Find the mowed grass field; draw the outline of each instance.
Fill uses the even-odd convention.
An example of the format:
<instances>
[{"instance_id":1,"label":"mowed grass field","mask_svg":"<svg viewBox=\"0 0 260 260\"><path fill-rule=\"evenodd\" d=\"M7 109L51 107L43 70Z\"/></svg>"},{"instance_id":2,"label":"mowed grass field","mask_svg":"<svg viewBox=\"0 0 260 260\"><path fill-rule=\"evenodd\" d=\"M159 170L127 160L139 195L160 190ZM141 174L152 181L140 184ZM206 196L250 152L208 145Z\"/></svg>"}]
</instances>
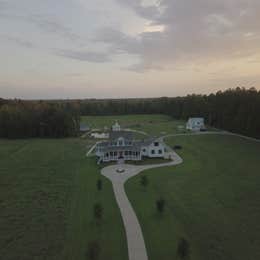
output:
<instances>
[{"instance_id":1,"label":"mowed grass field","mask_svg":"<svg viewBox=\"0 0 260 260\"><path fill-rule=\"evenodd\" d=\"M110 182L101 176L94 158L85 158L86 144L84 140L78 139L43 140L36 139L32 140L0 140L0 259L7 260L79 260L88 259L86 255L89 242L95 240L100 244L101 250L100 259L123 260L127 259L127 248L124 230L120 214L114 196ZM101 203L104 211L100 227L94 222L93 211L93 205L97 202ZM96 182L99 177L103 182L103 191L97 191Z\"/></svg>"},{"instance_id":2,"label":"mowed grass field","mask_svg":"<svg viewBox=\"0 0 260 260\"><path fill-rule=\"evenodd\" d=\"M151 115L130 115L108 116L82 116L82 122L84 122L93 128L102 128L106 126L109 128L115 123L116 119L123 128L129 128L145 132L149 135L153 135L158 136L166 134L180 133L185 132L185 122L180 120L174 120L170 117L165 115L157 114ZM184 128L179 128L180 125Z\"/></svg>"},{"instance_id":3,"label":"mowed grass field","mask_svg":"<svg viewBox=\"0 0 260 260\"><path fill-rule=\"evenodd\" d=\"M136 212L144 233L145 240L150 260L177 260L176 249L179 239L185 236L191 247L191 259L196 260L253 260L260 259L260 188L260 144L234 136L215 135L183 136L167 138L166 142L172 146L178 144L184 147L178 152L185 161L181 165L148 170L129 180L126 185L127 194ZM50 260L78 260L89 259L86 255L89 241L99 241L101 249L100 260L128 260L125 234L120 214L113 193L111 183L101 176L94 157L86 158L85 153L93 145L94 139L67 139L0 140L0 259L9 260ZM186 131L178 129L180 125L184 125L184 121L176 121L165 115L128 115L122 116L82 117L82 120L94 128L110 127L116 119L124 127L144 131L151 135L172 134ZM104 209L103 220L99 227L93 219L93 205L97 202L101 203ZM160 198L166 199L166 209L161 217L156 211L155 201ZM140 186L140 175L147 175L149 183L145 189ZM96 182L99 177L103 182L103 191L97 191Z\"/></svg>"},{"instance_id":4,"label":"mowed grass field","mask_svg":"<svg viewBox=\"0 0 260 260\"><path fill-rule=\"evenodd\" d=\"M183 237L189 242L191 251L191 260L253 260L260 259L260 152L260 143L252 142L238 137L217 135L190 136L174 137L165 140L172 146L176 144L182 145L183 149L179 153L184 160L183 164L177 166L154 169L146 171L126 182L126 190L129 198L136 212L142 227L149 256L149 260L177 260L176 252L179 239ZM160 198L164 198L166 202L166 208L162 216L156 212L155 201ZM145 190L140 184L140 178L143 174L149 178L149 184Z\"/></svg>"}]
</instances>

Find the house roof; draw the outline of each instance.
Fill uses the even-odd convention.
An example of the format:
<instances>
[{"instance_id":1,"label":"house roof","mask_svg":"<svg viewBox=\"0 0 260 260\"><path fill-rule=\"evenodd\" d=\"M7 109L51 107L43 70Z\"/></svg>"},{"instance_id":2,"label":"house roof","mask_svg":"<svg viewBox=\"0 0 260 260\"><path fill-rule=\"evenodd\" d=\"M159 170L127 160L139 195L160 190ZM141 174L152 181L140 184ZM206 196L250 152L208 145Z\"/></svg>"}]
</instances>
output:
<instances>
[{"instance_id":1,"label":"house roof","mask_svg":"<svg viewBox=\"0 0 260 260\"><path fill-rule=\"evenodd\" d=\"M144 146L146 146L151 144L158 138L152 137L150 138L149 138L138 141L139 143L139 145Z\"/></svg>"},{"instance_id":2,"label":"house roof","mask_svg":"<svg viewBox=\"0 0 260 260\"><path fill-rule=\"evenodd\" d=\"M111 142L107 141L102 142L96 145L100 148L102 148L102 150L106 152L111 151L126 151L124 150L133 151L138 151L140 150L142 146L147 146L154 142L157 139L155 138L151 138L142 140L134 141L133 141L131 145L121 146L119 146L111 145Z\"/></svg>"},{"instance_id":3,"label":"house roof","mask_svg":"<svg viewBox=\"0 0 260 260\"><path fill-rule=\"evenodd\" d=\"M189 121L193 122L196 121L204 121L204 118L200 117L192 117L194 118L189 118L188 122Z\"/></svg>"},{"instance_id":4,"label":"house roof","mask_svg":"<svg viewBox=\"0 0 260 260\"><path fill-rule=\"evenodd\" d=\"M132 146L110 146L104 147L104 152L115 151L140 151L140 148L142 147L134 145Z\"/></svg>"},{"instance_id":5,"label":"house roof","mask_svg":"<svg viewBox=\"0 0 260 260\"><path fill-rule=\"evenodd\" d=\"M122 137L128 140L132 140L133 138L133 133L128 131L111 131L109 135L110 139L113 140L117 139L121 137Z\"/></svg>"}]
</instances>

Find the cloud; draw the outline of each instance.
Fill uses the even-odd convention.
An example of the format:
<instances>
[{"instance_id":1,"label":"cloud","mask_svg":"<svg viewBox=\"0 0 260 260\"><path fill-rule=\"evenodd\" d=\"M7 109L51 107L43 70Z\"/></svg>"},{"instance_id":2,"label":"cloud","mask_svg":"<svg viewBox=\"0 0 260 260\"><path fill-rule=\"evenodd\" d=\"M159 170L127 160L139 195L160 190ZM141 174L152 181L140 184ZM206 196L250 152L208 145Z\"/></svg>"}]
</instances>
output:
<instances>
[{"instance_id":1,"label":"cloud","mask_svg":"<svg viewBox=\"0 0 260 260\"><path fill-rule=\"evenodd\" d=\"M138 73L143 73L149 70L162 70L164 69L163 66L161 66L157 64L150 63L146 63L142 61L139 63L137 63L125 68L126 69L130 71L132 71Z\"/></svg>"},{"instance_id":2,"label":"cloud","mask_svg":"<svg viewBox=\"0 0 260 260\"><path fill-rule=\"evenodd\" d=\"M43 31L57 35L61 36L61 37L69 39L73 41L80 39L80 36L72 32L72 30L59 21L58 20L55 16L34 14L23 18L25 19L25 20L33 24Z\"/></svg>"},{"instance_id":3,"label":"cloud","mask_svg":"<svg viewBox=\"0 0 260 260\"><path fill-rule=\"evenodd\" d=\"M131 36L111 28L105 28L97 33L96 40L106 43L110 46L110 50L115 50L115 52L120 52L138 55L140 59L140 64L133 65L130 69L142 71L165 67L170 67L178 63L201 63L216 62L220 60L231 59L255 54L260 52L260 28L258 23L260 7L260 1L256 0L244 1L246 0L220 0L216 1L200 0L185 0L181 1L177 0L164 0L158 1L157 5L144 6L141 0L117 0L124 6L133 10L140 16L148 20L153 25L159 25L163 26L164 30L160 32L144 32L135 36Z\"/></svg>"},{"instance_id":4,"label":"cloud","mask_svg":"<svg viewBox=\"0 0 260 260\"><path fill-rule=\"evenodd\" d=\"M107 8L113 4L118 3L120 7L118 13L123 8L128 9L133 13L144 19L151 29L143 28L143 32L135 35L128 34L127 29L120 31L118 24L109 23L110 27L103 27L98 22L98 15L91 15L87 18L81 16L80 23L66 23L71 14L67 14L68 9L73 9L76 14L82 15L76 2L68 0L62 7L55 2L52 6L52 1L28 0L24 4L19 1L0 0L0 17L32 24L35 28L50 37L49 41L52 45L53 36L57 36L68 41L61 46L59 51L54 51L55 54L69 58L91 62L107 62L112 60L113 56L129 54L135 56L141 62L130 65L129 70L143 72L149 70L159 70L181 66L186 63L202 64L244 56L253 55L260 52L260 29L258 21L260 6L260 0L217 0L213 1L205 0L120 0L110 2L103 0ZM93 42L105 46L101 52L86 51L78 48L84 46L92 46ZM33 47L32 43L17 37L9 40L28 48ZM84 0L84 6L87 6L86 13L97 7L89 1ZM109 10L111 15L115 12L113 5L112 11L101 6L102 11ZM86 21L86 30L82 29L82 21ZM90 43L89 40L93 32L95 35ZM153 26L162 30L152 30ZM104 20L100 20L103 25ZM95 31L98 26L99 30Z\"/></svg>"},{"instance_id":5,"label":"cloud","mask_svg":"<svg viewBox=\"0 0 260 260\"><path fill-rule=\"evenodd\" d=\"M23 8L15 2L0 1L0 18L5 19L12 21L16 21L31 24L35 26L43 32L52 34L53 35L57 35L63 38L68 39L72 41L79 40L80 36L73 32L71 28L65 25L62 21L58 19L58 17L49 13L44 13L40 10L35 11L31 11L30 8L26 8L26 4Z\"/></svg>"},{"instance_id":6,"label":"cloud","mask_svg":"<svg viewBox=\"0 0 260 260\"><path fill-rule=\"evenodd\" d=\"M142 43L138 38L130 36L124 33L112 28L107 27L97 31L96 35L92 41L101 42L112 46L109 50L110 53L120 53L124 52L134 54L139 54L142 48Z\"/></svg>"},{"instance_id":7,"label":"cloud","mask_svg":"<svg viewBox=\"0 0 260 260\"><path fill-rule=\"evenodd\" d=\"M143 5L142 1L140 0L117 0L119 4L132 8L137 14L146 19L153 20L160 16L160 11L159 6L155 4L147 5Z\"/></svg>"},{"instance_id":8,"label":"cloud","mask_svg":"<svg viewBox=\"0 0 260 260\"><path fill-rule=\"evenodd\" d=\"M76 60L83 61L91 62L96 63L103 63L111 61L110 56L106 53L96 52L77 50L56 50L55 53L56 55Z\"/></svg>"},{"instance_id":9,"label":"cloud","mask_svg":"<svg viewBox=\"0 0 260 260\"><path fill-rule=\"evenodd\" d=\"M6 1L0 1L0 9L1 11L5 9L7 6L8 5Z\"/></svg>"},{"instance_id":10,"label":"cloud","mask_svg":"<svg viewBox=\"0 0 260 260\"><path fill-rule=\"evenodd\" d=\"M0 38L9 42L12 42L20 46L30 49L36 48L36 45L31 42L32 41L25 40L21 38L13 36L4 35L0 35Z\"/></svg>"},{"instance_id":11,"label":"cloud","mask_svg":"<svg viewBox=\"0 0 260 260\"><path fill-rule=\"evenodd\" d=\"M10 4L6 1L0 0L0 18L3 17L5 17L6 13L10 8Z\"/></svg>"}]
</instances>

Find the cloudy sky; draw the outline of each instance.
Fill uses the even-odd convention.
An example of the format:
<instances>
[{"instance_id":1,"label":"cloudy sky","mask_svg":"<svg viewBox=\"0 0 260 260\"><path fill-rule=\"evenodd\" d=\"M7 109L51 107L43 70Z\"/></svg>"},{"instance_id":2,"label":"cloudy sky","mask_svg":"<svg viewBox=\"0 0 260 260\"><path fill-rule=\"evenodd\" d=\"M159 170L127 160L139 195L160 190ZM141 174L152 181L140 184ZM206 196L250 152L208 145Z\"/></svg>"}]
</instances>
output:
<instances>
[{"instance_id":1,"label":"cloudy sky","mask_svg":"<svg viewBox=\"0 0 260 260\"><path fill-rule=\"evenodd\" d=\"M225 88L240 86L260 88L260 0L94 0L0 0L0 97L9 98L86 98L133 97L151 97L184 95L190 93L208 93Z\"/></svg>"}]
</instances>

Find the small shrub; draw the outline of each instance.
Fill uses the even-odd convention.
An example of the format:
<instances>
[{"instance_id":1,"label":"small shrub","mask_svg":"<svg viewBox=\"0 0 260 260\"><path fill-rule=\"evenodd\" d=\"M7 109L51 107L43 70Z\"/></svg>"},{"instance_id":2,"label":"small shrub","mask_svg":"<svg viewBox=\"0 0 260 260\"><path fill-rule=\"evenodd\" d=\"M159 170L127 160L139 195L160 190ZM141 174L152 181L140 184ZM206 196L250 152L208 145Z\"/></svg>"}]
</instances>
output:
<instances>
[{"instance_id":1,"label":"small shrub","mask_svg":"<svg viewBox=\"0 0 260 260\"><path fill-rule=\"evenodd\" d=\"M157 200L156 202L156 206L157 210L159 213L163 213L165 209L165 200L161 198L162 199Z\"/></svg>"},{"instance_id":2,"label":"small shrub","mask_svg":"<svg viewBox=\"0 0 260 260\"><path fill-rule=\"evenodd\" d=\"M174 150L178 150L182 149L182 146L180 145L175 145L174 148Z\"/></svg>"},{"instance_id":3,"label":"small shrub","mask_svg":"<svg viewBox=\"0 0 260 260\"><path fill-rule=\"evenodd\" d=\"M89 241L88 248L86 256L86 259L93 260L98 260L99 258L101 249L99 243L96 241L91 241L90 243Z\"/></svg>"},{"instance_id":4,"label":"small shrub","mask_svg":"<svg viewBox=\"0 0 260 260\"><path fill-rule=\"evenodd\" d=\"M143 175L142 177L141 175L140 184L144 187L146 187L148 184L148 180L147 176Z\"/></svg>"},{"instance_id":5,"label":"small shrub","mask_svg":"<svg viewBox=\"0 0 260 260\"><path fill-rule=\"evenodd\" d=\"M178 244L177 251L177 256L181 259L188 259L190 255L190 247L189 243L185 238L181 238Z\"/></svg>"},{"instance_id":6,"label":"small shrub","mask_svg":"<svg viewBox=\"0 0 260 260\"><path fill-rule=\"evenodd\" d=\"M103 215L103 208L101 204L100 203L96 203L96 205L95 203L93 208L94 214L94 216L98 223L100 223L101 220Z\"/></svg>"},{"instance_id":7,"label":"small shrub","mask_svg":"<svg viewBox=\"0 0 260 260\"><path fill-rule=\"evenodd\" d=\"M97 184L97 188L99 191L102 190L103 184L101 179L98 179L97 182L96 186Z\"/></svg>"}]
</instances>

